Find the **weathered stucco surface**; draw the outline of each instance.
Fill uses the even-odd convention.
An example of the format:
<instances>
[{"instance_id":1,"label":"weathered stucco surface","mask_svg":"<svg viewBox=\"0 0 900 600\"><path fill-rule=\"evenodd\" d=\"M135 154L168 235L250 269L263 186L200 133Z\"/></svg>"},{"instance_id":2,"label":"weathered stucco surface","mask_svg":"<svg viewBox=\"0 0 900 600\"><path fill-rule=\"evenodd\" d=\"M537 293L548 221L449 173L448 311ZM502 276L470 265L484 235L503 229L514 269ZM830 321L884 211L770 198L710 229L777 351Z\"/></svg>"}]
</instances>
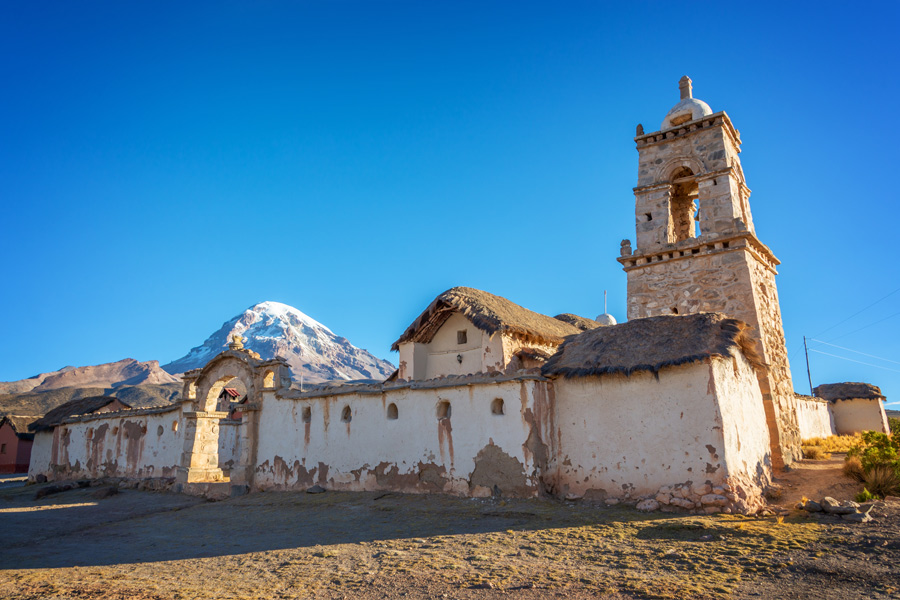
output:
<instances>
[{"instance_id":1,"label":"weathered stucco surface","mask_svg":"<svg viewBox=\"0 0 900 600\"><path fill-rule=\"evenodd\" d=\"M830 404L834 419L836 433L842 435L858 433L864 431L876 431L889 434L889 427L882 399L874 398L837 399Z\"/></svg>"},{"instance_id":2,"label":"weathered stucco surface","mask_svg":"<svg viewBox=\"0 0 900 600\"><path fill-rule=\"evenodd\" d=\"M830 403L821 399L809 396L796 396L796 402L798 422L801 439L822 438L836 434L834 418Z\"/></svg>"},{"instance_id":3,"label":"weathered stucco surface","mask_svg":"<svg viewBox=\"0 0 900 600\"><path fill-rule=\"evenodd\" d=\"M327 489L449 493L461 495L556 496L633 500L649 497L684 508L749 511L758 504L761 487L768 483L770 459L762 396L751 364L740 354L724 359L716 358L635 374L548 380L535 373L501 374L313 389L305 392L285 387L258 391L256 401L243 404L241 422L226 420L227 414L190 410L204 401L201 395L165 412L127 411L71 419L48 434L39 434L31 475L42 472L52 479L79 477L175 477L185 488L207 493L206 486L218 483L247 486L252 490L304 490L316 484ZM218 382L231 356L221 356L222 365L209 365L208 376ZM202 376L196 380L198 390L212 389Z\"/></svg>"},{"instance_id":4,"label":"weathered stucco surface","mask_svg":"<svg viewBox=\"0 0 900 600\"><path fill-rule=\"evenodd\" d=\"M50 479L112 477L144 478L173 477L180 462L183 444L180 407L103 413L81 417L57 427L51 431L36 433L29 474L32 478L40 473Z\"/></svg>"},{"instance_id":5,"label":"weathered stucco surface","mask_svg":"<svg viewBox=\"0 0 900 600\"><path fill-rule=\"evenodd\" d=\"M403 387L378 394L349 394L280 400L275 394L265 394L260 414L260 430L268 432L258 440L257 464L252 485L260 489L304 489L316 483L332 489L359 490L392 489L407 491L441 491L459 494L488 495L492 487L480 485L472 473L491 473L497 477L494 482L503 494L534 495L540 491L539 467L547 452L539 451L537 458L533 449L543 435L533 415L547 413L544 407L535 405L546 401L545 382L524 380L431 389ZM496 400L502 400L504 414L492 413ZM390 418L389 406L396 406L396 418Z\"/></svg>"},{"instance_id":6,"label":"weathered stucco surface","mask_svg":"<svg viewBox=\"0 0 900 600\"><path fill-rule=\"evenodd\" d=\"M767 438L736 442L734 432L741 427L735 420L747 416L759 421L762 410L761 399L743 391L734 398L717 398L717 385L732 393L746 383L750 367L745 363L736 377L725 369L731 369L730 360L693 363L661 370L658 379L649 373L558 380L554 382L557 399L559 448L556 454L554 483L560 495L630 498L656 493L661 487L679 484L725 484L729 475L738 476L750 468L755 476L758 462L765 464Z\"/></svg>"}]
</instances>

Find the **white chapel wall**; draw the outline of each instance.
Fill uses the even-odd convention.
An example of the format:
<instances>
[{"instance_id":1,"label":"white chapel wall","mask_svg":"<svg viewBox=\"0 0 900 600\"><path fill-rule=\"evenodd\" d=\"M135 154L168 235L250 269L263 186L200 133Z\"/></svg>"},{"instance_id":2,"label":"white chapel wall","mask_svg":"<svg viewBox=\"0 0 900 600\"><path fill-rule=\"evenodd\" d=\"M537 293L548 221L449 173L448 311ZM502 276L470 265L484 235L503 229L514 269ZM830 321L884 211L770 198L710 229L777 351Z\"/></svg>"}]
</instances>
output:
<instances>
[{"instance_id":1,"label":"white chapel wall","mask_svg":"<svg viewBox=\"0 0 900 600\"><path fill-rule=\"evenodd\" d=\"M878 398L854 398L850 399L839 399L831 402L831 409L834 416L835 427L837 434L842 435L858 433L865 431L873 431L888 433L889 429L887 418L882 399Z\"/></svg>"},{"instance_id":2,"label":"white chapel wall","mask_svg":"<svg viewBox=\"0 0 900 600\"><path fill-rule=\"evenodd\" d=\"M348 394L283 400L270 393L264 394L254 484L258 489L304 489L317 483L330 489L359 490L441 491L461 495L487 495L496 484L504 494L524 496L537 494L540 484L532 448L537 447L534 415L548 413L534 404L546 403L545 383L527 380L426 389L397 388L376 394ZM438 418L443 402L449 403L450 418ZM502 400L505 415L492 413L496 400ZM388 418L391 403L397 407L397 419ZM537 459L547 454L539 449ZM309 422L303 420L308 408Z\"/></svg>"},{"instance_id":3,"label":"white chapel wall","mask_svg":"<svg viewBox=\"0 0 900 600\"><path fill-rule=\"evenodd\" d=\"M29 471L30 478L42 474L51 479L114 477L145 478L174 477L184 445L180 406L166 409L150 409L86 415L55 427L53 431L36 435L37 453L33 455Z\"/></svg>"},{"instance_id":4,"label":"white chapel wall","mask_svg":"<svg viewBox=\"0 0 900 600\"><path fill-rule=\"evenodd\" d=\"M556 458L557 493L563 495L625 498L656 494L660 488L682 484L718 486L728 484L731 479L750 470L755 477L761 469L767 477L768 436L759 388L750 366L741 358L736 377L731 359L692 363L660 370L658 379L650 372L555 380L559 448ZM746 433L741 430L743 419L748 421ZM730 387L720 386L725 381L731 381Z\"/></svg>"},{"instance_id":5,"label":"white chapel wall","mask_svg":"<svg viewBox=\"0 0 900 600\"><path fill-rule=\"evenodd\" d=\"M796 396L797 416L801 439L822 438L836 434L834 419L829 402L810 396L801 396Z\"/></svg>"}]
</instances>

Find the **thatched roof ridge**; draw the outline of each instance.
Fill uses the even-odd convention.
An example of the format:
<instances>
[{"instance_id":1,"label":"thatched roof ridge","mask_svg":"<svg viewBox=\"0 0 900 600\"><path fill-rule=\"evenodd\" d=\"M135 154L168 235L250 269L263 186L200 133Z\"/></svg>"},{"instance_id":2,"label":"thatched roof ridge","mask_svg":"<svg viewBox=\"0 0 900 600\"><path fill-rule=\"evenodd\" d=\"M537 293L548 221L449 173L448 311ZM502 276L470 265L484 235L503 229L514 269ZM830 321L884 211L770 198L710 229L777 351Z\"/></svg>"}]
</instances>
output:
<instances>
[{"instance_id":1,"label":"thatched roof ridge","mask_svg":"<svg viewBox=\"0 0 900 600\"><path fill-rule=\"evenodd\" d=\"M131 407L114 396L93 396L83 398L75 399L53 409L41 418L29 425L29 429L33 432L38 432L48 430L62 423L65 419L75 416L89 414L101 409L112 403L117 401L129 409Z\"/></svg>"},{"instance_id":2,"label":"thatched roof ridge","mask_svg":"<svg viewBox=\"0 0 900 600\"><path fill-rule=\"evenodd\" d=\"M719 313L701 313L691 315L650 317L590 330L567 340L542 368L542 375L549 377L575 377L619 373L627 375L639 371L650 371L656 374L661 368L703 360L713 356L727 357L735 349L739 349L755 365L761 364L748 333L749 325Z\"/></svg>"},{"instance_id":3,"label":"thatched roof ridge","mask_svg":"<svg viewBox=\"0 0 900 600\"><path fill-rule=\"evenodd\" d=\"M0 418L0 427L4 422L8 422L16 434L19 439L33 439L33 434L29 432L28 426L39 418L38 416L5 415Z\"/></svg>"},{"instance_id":4,"label":"thatched roof ridge","mask_svg":"<svg viewBox=\"0 0 900 600\"><path fill-rule=\"evenodd\" d=\"M400 343L411 342L428 343L448 318L455 312L461 313L479 329L489 334L500 332L543 343L560 344L568 336L580 333L580 329L566 322L529 310L502 297L472 288L464 287L455 287L439 295L415 320L391 347L392 351L398 351Z\"/></svg>"},{"instance_id":5,"label":"thatched roof ridge","mask_svg":"<svg viewBox=\"0 0 900 600\"><path fill-rule=\"evenodd\" d=\"M582 331L587 331L602 326L602 324L594 320L570 313L563 313L553 317L556 319L570 324Z\"/></svg>"},{"instance_id":6,"label":"thatched roof ridge","mask_svg":"<svg viewBox=\"0 0 900 600\"><path fill-rule=\"evenodd\" d=\"M815 395L830 401L836 400L856 398L884 398L880 388L871 384L859 382L841 382L843 383L825 384L817 386L814 390Z\"/></svg>"}]
</instances>

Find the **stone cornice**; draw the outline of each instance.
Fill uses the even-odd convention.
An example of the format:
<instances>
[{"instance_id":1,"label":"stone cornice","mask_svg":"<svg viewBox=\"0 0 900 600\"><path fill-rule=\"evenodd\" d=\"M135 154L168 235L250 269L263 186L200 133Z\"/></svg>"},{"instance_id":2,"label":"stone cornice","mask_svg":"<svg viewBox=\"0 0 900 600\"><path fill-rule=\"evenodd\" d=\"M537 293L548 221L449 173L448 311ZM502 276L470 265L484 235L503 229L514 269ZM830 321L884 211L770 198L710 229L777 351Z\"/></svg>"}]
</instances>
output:
<instances>
[{"instance_id":1,"label":"stone cornice","mask_svg":"<svg viewBox=\"0 0 900 600\"><path fill-rule=\"evenodd\" d=\"M739 134L724 111L721 111L704 117L684 123L676 127L634 137L636 147L640 148L651 145L665 143L698 130L719 126L724 128L733 144L739 149L741 142Z\"/></svg>"},{"instance_id":2,"label":"stone cornice","mask_svg":"<svg viewBox=\"0 0 900 600\"><path fill-rule=\"evenodd\" d=\"M702 181L725 175L734 177L736 181L746 188L741 180L738 172L732 165L726 168L701 174L693 178L697 181ZM634 187L633 190L634 194L648 192L663 189L668 189L673 187L672 182L660 182ZM746 190L749 194L749 189Z\"/></svg>"},{"instance_id":3,"label":"stone cornice","mask_svg":"<svg viewBox=\"0 0 900 600\"><path fill-rule=\"evenodd\" d=\"M616 258L626 272L648 266L696 257L744 250L749 252L762 264L773 273L777 274L776 268L780 263L771 250L750 232L740 232L732 235L709 235L669 245L663 248L648 252L641 252Z\"/></svg>"}]
</instances>

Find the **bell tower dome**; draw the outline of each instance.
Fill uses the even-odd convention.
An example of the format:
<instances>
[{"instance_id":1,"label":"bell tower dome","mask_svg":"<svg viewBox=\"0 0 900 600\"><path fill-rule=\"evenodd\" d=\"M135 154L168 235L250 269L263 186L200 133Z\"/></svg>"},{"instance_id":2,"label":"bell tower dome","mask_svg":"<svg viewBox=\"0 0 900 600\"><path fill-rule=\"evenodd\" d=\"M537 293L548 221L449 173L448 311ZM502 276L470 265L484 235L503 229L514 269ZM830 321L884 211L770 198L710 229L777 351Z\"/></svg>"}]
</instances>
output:
<instances>
[{"instance_id":1,"label":"bell tower dome","mask_svg":"<svg viewBox=\"0 0 900 600\"><path fill-rule=\"evenodd\" d=\"M739 158L741 139L726 112L713 112L707 103L693 97L691 80L686 76L679 81L680 99L666 114L659 131L645 134L640 124L635 139L639 157L638 178L635 194L636 249L626 240L622 242L619 259L628 277L628 320L658 315L721 312L744 321L753 327L757 350L768 366L758 373L769 423L773 463L777 468L799 457L799 437L792 384L775 281L779 260L756 236L749 204L749 192Z\"/></svg>"}]
</instances>

